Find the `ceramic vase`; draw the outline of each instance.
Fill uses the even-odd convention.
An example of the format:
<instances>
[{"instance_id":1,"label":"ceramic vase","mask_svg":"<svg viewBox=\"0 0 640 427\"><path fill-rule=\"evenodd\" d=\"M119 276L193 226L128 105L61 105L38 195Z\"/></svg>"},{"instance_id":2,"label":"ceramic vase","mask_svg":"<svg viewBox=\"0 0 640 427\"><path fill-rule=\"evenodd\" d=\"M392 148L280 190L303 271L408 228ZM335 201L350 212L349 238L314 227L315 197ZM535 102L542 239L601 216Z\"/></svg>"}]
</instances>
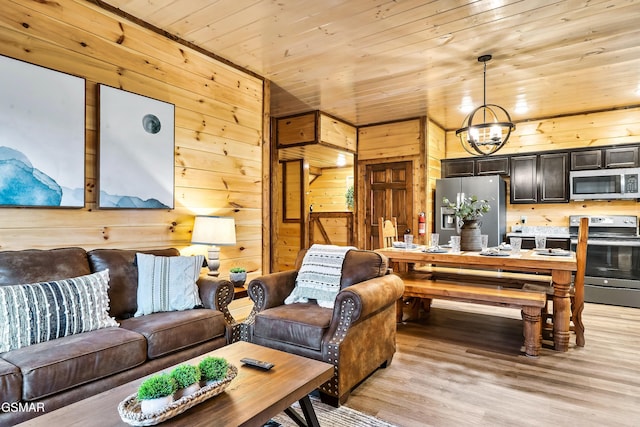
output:
<instances>
[{"instance_id":1,"label":"ceramic vase","mask_svg":"<svg viewBox=\"0 0 640 427\"><path fill-rule=\"evenodd\" d=\"M183 397L188 396L194 393L200 389L200 387L201 389L199 381L187 387L180 389L177 390L175 396L176 400L177 400Z\"/></svg>"},{"instance_id":2,"label":"ceramic vase","mask_svg":"<svg viewBox=\"0 0 640 427\"><path fill-rule=\"evenodd\" d=\"M174 397L171 395L166 396L154 399L148 399L140 401L141 408L141 412L145 414L150 414L155 413L163 409L169 405L174 402Z\"/></svg>"},{"instance_id":3,"label":"ceramic vase","mask_svg":"<svg viewBox=\"0 0 640 427\"><path fill-rule=\"evenodd\" d=\"M234 287L241 287L243 286L245 282L247 277L247 273L245 272L233 273L235 272L230 272L230 280Z\"/></svg>"},{"instance_id":4,"label":"ceramic vase","mask_svg":"<svg viewBox=\"0 0 640 427\"><path fill-rule=\"evenodd\" d=\"M465 220L461 228L460 233L460 249L463 251L482 251L481 233L480 222L477 220Z\"/></svg>"}]
</instances>

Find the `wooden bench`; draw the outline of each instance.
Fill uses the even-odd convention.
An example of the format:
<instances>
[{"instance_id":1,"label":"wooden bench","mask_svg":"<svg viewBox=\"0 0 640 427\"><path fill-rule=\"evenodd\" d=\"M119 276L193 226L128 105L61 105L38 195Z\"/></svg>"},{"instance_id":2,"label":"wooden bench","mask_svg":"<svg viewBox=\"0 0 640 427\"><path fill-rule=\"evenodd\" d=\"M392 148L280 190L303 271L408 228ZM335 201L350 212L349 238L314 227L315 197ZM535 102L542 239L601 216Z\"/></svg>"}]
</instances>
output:
<instances>
[{"instance_id":1,"label":"wooden bench","mask_svg":"<svg viewBox=\"0 0 640 427\"><path fill-rule=\"evenodd\" d=\"M430 272L414 272L397 273L403 280L405 287L403 297L412 297L424 299L446 299L465 302L514 308L519 308L522 314L524 334L525 355L535 357L539 356L541 344L541 313L546 301L546 293L539 291L532 291L479 284L473 284L442 280L433 280ZM398 311L401 318L402 315L402 302L399 302Z\"/></svg>"}]
</instances>

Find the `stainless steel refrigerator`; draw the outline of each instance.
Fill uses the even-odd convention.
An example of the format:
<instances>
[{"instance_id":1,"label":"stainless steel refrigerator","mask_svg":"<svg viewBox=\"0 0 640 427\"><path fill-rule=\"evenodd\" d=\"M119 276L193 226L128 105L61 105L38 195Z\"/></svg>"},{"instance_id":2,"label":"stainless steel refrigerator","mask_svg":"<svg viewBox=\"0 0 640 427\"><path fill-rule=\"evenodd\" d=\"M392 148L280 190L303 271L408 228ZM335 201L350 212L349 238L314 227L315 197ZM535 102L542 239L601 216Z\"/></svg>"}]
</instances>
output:
<instances>
[{"instance_id":1,"label":"stainless steel refrigerator","mask_svg":"<svg viewBox=\"0 0 640 427\"><path fill-rule=\"evenodd\" d=\"M444 244L449 241L450 237L459 233L459 224L453 214L453 210L445 206L442 201L444 197L455 203L461 197L470 197L475 195L480 199L487 199L490 205L490 211L486 213L480 218L482 234L487 234L489 247L499 245L506 238L506 188L505 181L498 175L437 179L434 204L435 208L435 232L440 233L440 243Z\"/></svg>"}]
</instances>

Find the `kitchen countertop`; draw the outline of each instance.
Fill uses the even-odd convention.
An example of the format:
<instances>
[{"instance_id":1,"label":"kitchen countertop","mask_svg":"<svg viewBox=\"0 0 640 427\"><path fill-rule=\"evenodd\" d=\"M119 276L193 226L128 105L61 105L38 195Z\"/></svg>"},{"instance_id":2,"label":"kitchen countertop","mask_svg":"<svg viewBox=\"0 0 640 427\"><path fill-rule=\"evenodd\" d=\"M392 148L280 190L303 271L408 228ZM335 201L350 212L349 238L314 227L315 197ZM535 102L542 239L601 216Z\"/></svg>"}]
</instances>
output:
<instances>
[{"instance_id":1,"label":"kitchen countertop","mask_svg":"<svg viewBox=\"0 0 640 427\"><path fill-rule=\"evenodd\" d=\"M546 236L550 238L557 238L568 239L570 238L569 231L569 227L549 226L515 226L517 227L512 227L511 231L507 233L507 237L518 237L533 238L537 235L542 235ZM518 228L522 231L513 231L518 229Z\"/></svg>"}]
</instances>

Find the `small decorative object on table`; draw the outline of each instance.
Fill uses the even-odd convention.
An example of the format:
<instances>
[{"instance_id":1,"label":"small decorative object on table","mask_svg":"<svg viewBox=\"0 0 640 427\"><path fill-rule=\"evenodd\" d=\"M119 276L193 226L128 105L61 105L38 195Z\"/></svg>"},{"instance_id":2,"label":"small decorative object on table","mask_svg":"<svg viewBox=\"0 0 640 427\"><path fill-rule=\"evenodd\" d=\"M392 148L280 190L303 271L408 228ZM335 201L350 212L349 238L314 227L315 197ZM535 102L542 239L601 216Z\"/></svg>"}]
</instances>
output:
<instances>
[{"instance_id":1,"label":"small decorative object on table","mask_svg":"<svg viewBox=\"0 0 640 427\"><path fill-rule=\"evenodd\" d=\"M177 385L175 379L168 374L157 374L143 381L138 390L137 396L140 403L142 413L146 414L153 413L169 405L174 402L174 394L177 389Z\"/></svg>"},{"instance_id":2,"label":"small decorative object on table","mask_svg":"<svg viewBox=\"0 0 640 427\"><path fill-rule=\"evenodd\" d=\"M461 240L460 249L464 251L479 251L482 249L481 240L481 232L479 218L490 210L490 206L488 201L474 196L468 197L463 197L459 204L454 203L443 197L443 203L453 210L455 215L462 223L460 234Z\"/></svg>"},{"instance_id":3,"label":"small decorative object on table","mask_svg":"<svg viewBox=\"0 0 640 427\"><path fill-rule=\"evenodd\" d=\"M164 407L152 413L143 413L141 409L141 401L138 397L137 393L129 396L118 405L118 411L122 420L130 425L137 426L147 426L156 425L180 414L200 403L223 392L232 380L237 376L238 370L234 365L228 364L225 377L219 381L215 381L201 388L197 391L189 396L185 396Z\"/></svg>"},{"instance_id":4,"label":"small decorative object on table","mask_svg":"<svg viewBox=\"0 0 640 427\"><path fill-rule=\"evenodd\" d=\"M176 367L170 374L175 381L178 389L176 392L176 399L180 399L181 397L190 395L196 392L200 387L201 372L198 366L188 365L184 364Z\"/></svg>"},{"instance_id":5,"label":"small decorative object on table","mask_svg":"<svg viewBox=\"0 0 640 427\"><path fill-rule=\"evenodd\" d=\"M246 281L247 275L246 269L242 267L234 267L230 269L230 280L234 287L242 287Z\"/></svg>"},{"instance_id":6,"label":"small decorative object on table","mask_svg":"<svg viewBox=\"0 0 640 427\"><path fill-rule=\"evenodd\" d=\"M224 379L228 369L228 363L225 358L208 356L201 361L198 366L200 370L201 374L201 380L207 385Z\"/></svg>"}]
</instances>

